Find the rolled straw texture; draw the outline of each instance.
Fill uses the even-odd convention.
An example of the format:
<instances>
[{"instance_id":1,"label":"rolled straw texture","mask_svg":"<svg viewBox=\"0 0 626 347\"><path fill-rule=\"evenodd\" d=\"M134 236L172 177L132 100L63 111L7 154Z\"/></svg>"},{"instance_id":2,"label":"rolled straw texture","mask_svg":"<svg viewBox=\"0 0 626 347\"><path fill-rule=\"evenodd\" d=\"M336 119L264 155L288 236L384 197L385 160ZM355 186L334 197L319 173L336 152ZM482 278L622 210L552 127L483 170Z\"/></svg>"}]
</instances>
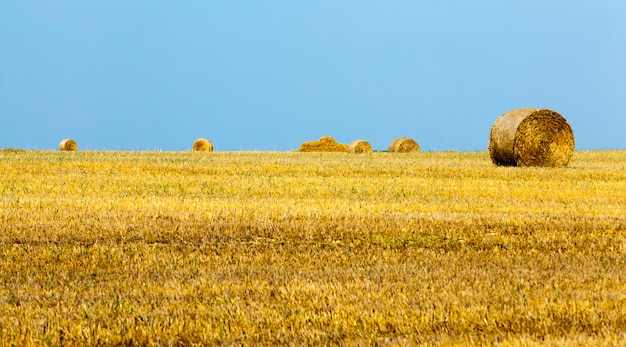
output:
<instances>
[{"instance_id":1,"label":"rolled straw texture","mask_svg":"<svg viewBox=\"0 0 626 347\"><path fill-rule=\"evenodd\" d=\"M209 141L203 138L198 138L193 144L192 150L195 151L207 151L212 152L214 149L212 142Z\"/></svg>"},{"instance_id":2,"label":"rolled straw texture","mask_svg":"<svg viewBox=\"0 0 626 347\"><path fill-rule=\"evenodd\" d=\"M353 140L348 146L348 152L353 153L372 153L373 151L372 147L370 143L364 140Z\"/></svg>"},{"instance_id":3,"label":"rolled straw texture","mask_svg":"<svg viewBox=\"0 0 626 347\"><path fill-rule=\"evenodd\" d=\"M393 140L388 147L388 152L403 153L416 152L420 152L420 147L418 143L414 140L410 138L405 137L401 137Z\"/></svg>"},{"instance_id":4,"label":"rolled straw texture","mask_svg":"<svg viewBox=\"0 0 626 347\"><path fill-rule=\"evenodd\" d=\"M489 151L491 159L496 165L507 166L565 167L570 163L575 147L575 141L572 129L564 117L555 111L546 109L520 108L508 112L498 118L493 125L490 132Z\"/></svg>"},{"instance_id":5,"label":"rolled straw texture","mask_svg":"<svg viewBox=\"0 0 626 347\"><path fill-rule=\"evenodd\" d=\"M303 152L348 152L348 145L335 142L335 139L329 136L324 136L317 141L306 142L302 143L298 151Z\"/></svg>"},{"instance_id":6,"label":"rolled straw texture","mask_svg":"<svg viewBox=\"0 0 626 347\"><path fill-rule=\"evenodd\" d=\"M59 149L62 151L77 151L78 149L77 143L72 139L65 139L60 142Z\"/></svg>"}]
</instances>

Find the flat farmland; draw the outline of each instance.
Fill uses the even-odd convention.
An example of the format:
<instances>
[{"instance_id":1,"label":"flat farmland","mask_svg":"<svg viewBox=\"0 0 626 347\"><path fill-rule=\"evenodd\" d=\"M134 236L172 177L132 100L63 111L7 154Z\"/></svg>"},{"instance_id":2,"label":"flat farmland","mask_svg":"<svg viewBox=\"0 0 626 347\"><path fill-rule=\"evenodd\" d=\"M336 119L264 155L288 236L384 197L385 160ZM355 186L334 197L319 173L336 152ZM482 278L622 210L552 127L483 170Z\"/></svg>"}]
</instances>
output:
<instances>
[{"instance_id":1,"label":"flat farmland","mask_svg":"<svg viewBox=\"0 0 626 347\"><path fill-rule=\"evenodd\" d=\"M275 152L72 152L0 150L0 345L17 345L242 345L620 345L626 338L626 151L578 151L568 168L496 167L487 152L381 153L363 154Z\"/></svg>"}]
</instances>

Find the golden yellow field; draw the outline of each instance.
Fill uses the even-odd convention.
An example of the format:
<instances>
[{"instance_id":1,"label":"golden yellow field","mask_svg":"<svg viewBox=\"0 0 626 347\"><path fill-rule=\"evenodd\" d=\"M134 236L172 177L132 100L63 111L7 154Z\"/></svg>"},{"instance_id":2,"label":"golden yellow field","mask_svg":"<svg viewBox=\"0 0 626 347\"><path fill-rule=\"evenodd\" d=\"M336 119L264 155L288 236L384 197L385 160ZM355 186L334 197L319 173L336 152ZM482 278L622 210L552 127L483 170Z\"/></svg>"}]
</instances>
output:
<instances>
[{"instance_id":1,"label":"golden yellow field","mask_svg":"<svg viewBox=\"0 0 626 347\"><path fill-rule=\"evenodd\" d=\"M429 345L617 345L626 342L626 151L576 152L570 167L561 169L497 167L491 164L488 153L375 153L369 154L270 152L104 152L0 151L0 345L120 344L295 345Z\"/></svg>"}]
</instances>

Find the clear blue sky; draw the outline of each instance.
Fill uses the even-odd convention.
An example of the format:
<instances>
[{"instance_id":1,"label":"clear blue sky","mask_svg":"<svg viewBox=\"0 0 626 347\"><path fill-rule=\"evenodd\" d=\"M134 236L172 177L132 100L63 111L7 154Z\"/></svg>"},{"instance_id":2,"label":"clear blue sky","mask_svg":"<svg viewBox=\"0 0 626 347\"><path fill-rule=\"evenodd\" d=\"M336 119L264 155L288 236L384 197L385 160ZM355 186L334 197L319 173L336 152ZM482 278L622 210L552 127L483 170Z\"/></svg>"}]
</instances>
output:
<instances>
[{"instance_id":1,"label":"clear blue sky","mask_svg":"<svg viewBox=\"0 0 626 347\"><path fill-rule=\"evenodd\" d=\"M105 150L189 150L195 138L204 137L214 142L216 150L296 150L302 142L329 135L344 143L363 138L382 150L396 137L407 136L418 140L423 150L486 151L490 127L500 114L519 107L550 108L562 114L573 127L578 149L626 149L626 1L528 0L404 1L330 0L266 1L54 0L5 1L0 7L0 147L55 149L64 137L74 138L82 149Z\"/></svg>"}]
</instances>

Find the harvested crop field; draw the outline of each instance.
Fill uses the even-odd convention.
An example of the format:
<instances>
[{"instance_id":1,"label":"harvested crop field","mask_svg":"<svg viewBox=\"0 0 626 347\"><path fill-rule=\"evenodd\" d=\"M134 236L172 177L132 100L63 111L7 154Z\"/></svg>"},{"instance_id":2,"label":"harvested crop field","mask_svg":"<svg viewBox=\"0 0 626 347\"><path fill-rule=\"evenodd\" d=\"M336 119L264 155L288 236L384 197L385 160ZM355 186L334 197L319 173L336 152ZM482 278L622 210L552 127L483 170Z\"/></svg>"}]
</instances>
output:
<instances>
[{"instance_id":1,"label":"harvested crop field","mask_svg":"<svg viewBox=\"0 0 626 347\"><path fill-rule=\"evenodd\" d=\"M532 345L619 345L626 337L626 151L575 152L568 168L500 167L492 164L488 153L410 153L400 156L382 152L359 157L348 153L215 152L200 156L187 152L0 151L0 345L119 344L371 345L470 344Z\"/></svg>"}]
</instances>

